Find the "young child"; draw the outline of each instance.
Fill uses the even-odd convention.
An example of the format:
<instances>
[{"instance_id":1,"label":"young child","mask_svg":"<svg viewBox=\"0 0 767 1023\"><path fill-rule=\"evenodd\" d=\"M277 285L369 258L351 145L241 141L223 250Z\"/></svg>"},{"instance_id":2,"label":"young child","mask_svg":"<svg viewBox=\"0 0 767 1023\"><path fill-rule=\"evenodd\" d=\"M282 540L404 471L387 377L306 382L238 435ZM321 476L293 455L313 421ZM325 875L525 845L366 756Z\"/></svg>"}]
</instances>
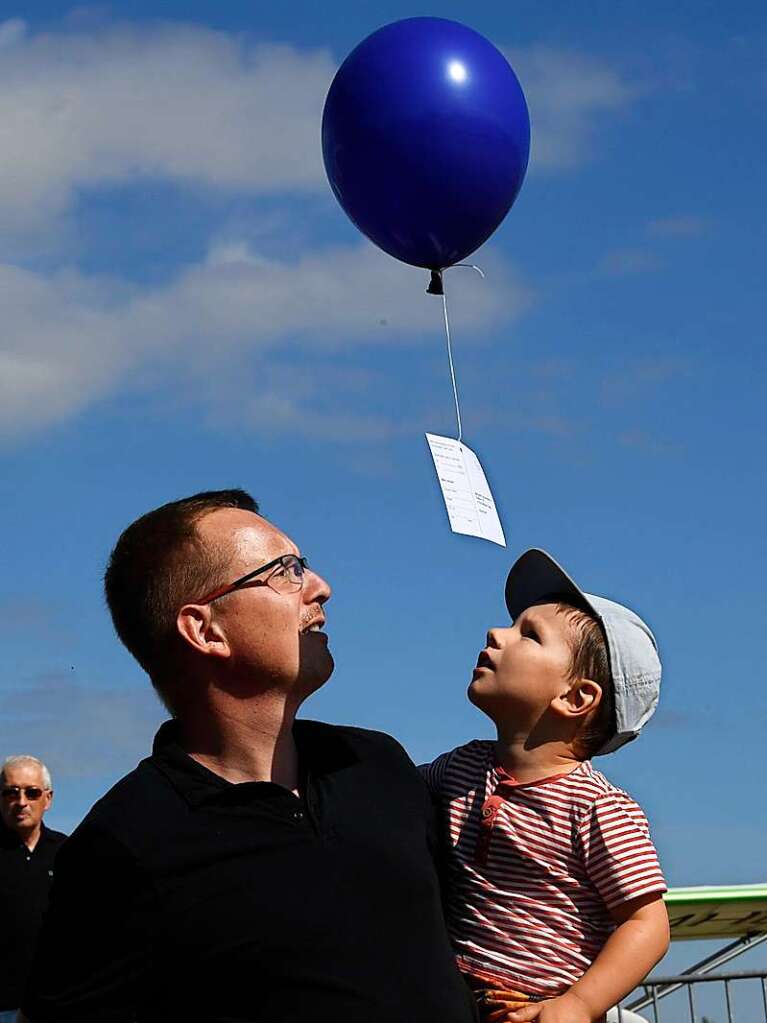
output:
<instances>
[{"instance_id":1,"label":"young child","mask_svg":"<svg viewBox=\"0 0 767 1023\"><path fill-rule=\"evenodd\" d=\"M493 629L475 667L467 696L496 724L497 742L476 740L447 753L423 769L447 829L446 914L459 966L476 993L484 1020L520 1023L538 1018L539 1023L593 1023L637 985L666 952L669 940L668 917L661 897L666 888L645 818L639 806L591 765L593 755L609 753L636 737L657 706L661 669L653 633L632 611L611 601L583 593L555 561L541 550L529 550L511 567L506 586L506 601L514 627Z\"/></svg>"}]
</instances>

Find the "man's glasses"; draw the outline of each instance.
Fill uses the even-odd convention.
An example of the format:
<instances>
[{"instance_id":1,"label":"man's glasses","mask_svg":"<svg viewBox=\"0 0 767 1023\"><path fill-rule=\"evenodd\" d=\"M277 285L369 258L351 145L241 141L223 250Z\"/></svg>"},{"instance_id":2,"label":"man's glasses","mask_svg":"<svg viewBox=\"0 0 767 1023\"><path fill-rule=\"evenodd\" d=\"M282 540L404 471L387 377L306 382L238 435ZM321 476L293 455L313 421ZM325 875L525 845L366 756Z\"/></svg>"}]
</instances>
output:
<instances>
[{"instance_id":1,"label":"man's glasses","mask_svg":"<svg viewBox=\"0 0 767 1023\"><path fill-rule=\"evenodd\" d=\"M20 799L23 792L26 799L33 801L40 799L46 789L36 786L7 786L2 789L2 795L4 799L10 802Z\"/></svg>"},{"instance_id":2,"label":"man's glasses","mask_svg":"<svg viewBox=\"0 0 767 1023\"><path fill-rule=\"evenodd\" d=\"M253 583L270 586L275 592L282 593L296 592L302 588L305 572L309 568L306 558L293 554L285 554L250 572L231 583L214 590L195 602L199 604L208 604L229 593ZM271 573L264 579L256 579L266 573Z\"/></svg>"}]
</instances>

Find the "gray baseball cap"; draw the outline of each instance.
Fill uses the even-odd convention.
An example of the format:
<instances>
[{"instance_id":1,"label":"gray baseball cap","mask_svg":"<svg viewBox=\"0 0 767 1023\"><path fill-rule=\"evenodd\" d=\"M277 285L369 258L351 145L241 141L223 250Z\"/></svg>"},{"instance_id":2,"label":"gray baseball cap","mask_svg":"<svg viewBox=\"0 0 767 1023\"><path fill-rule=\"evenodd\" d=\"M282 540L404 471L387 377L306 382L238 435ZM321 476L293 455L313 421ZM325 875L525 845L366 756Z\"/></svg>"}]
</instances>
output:
<instances>
[{"instance_id":1,"label":"gray baseball cap","mask_svg":"<svg viewBox=\"0 0 767 1023\"><path fill-rule=\"evenodd\" d=\"M570 598L574 604L587 607L600 622L606 638L615 697L616 731L612 738L599 750L597 755L609 754L636 737L655 711L659 699L661 668L656 640L648 626L631 610L608 599L584 593L549 554L539 549L530 549L520 556L509 572L505 590L506 604L512 619L532 605L553 597Z\"/></svg>"}]
</instances>

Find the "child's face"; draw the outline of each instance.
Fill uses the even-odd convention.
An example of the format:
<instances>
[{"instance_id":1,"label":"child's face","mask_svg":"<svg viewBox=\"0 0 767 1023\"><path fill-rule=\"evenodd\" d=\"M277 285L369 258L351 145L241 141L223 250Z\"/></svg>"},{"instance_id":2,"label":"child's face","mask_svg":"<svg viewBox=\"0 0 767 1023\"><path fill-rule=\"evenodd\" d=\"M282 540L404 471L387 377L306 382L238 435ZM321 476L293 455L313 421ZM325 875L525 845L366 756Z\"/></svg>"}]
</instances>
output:
<instances>
[{"instance_id":1,"label":"child's face","mask_svg":"<svg viewBox=\"0 0 767 1023\"><path fill-rule=\"evenodd\" d=\"M531 728L539 719L554 698L568 691L571 684L570 675L574 644L577 639L577 629L570 616L559 611L556 604L539 604L526 609L516 620L513 627L491 629L487 636L487 646L480 652L468 691L469 699L498 724L508 723L519 729Z\"/></svg>"}]
</instances>

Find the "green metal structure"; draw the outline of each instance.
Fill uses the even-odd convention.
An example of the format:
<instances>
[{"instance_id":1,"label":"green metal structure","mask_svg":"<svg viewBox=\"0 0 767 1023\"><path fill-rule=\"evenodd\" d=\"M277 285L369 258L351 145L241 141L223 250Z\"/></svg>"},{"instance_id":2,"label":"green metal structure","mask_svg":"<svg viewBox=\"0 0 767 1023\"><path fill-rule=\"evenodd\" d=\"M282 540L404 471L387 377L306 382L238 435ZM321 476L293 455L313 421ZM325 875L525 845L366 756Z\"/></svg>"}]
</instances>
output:
<instances>
[{"instance_id":1,"label":"green metal structure","mask_svg":"<svg viewBox=\"0 0 767 1023\"><path fill-rule=\"evenodd\" d=\"M670 889L665 898L671 924L672 940L680 940L741 938L751 935L767 933L767 883L733 886L702 886Z\"/></svg>"}]
</instances>

